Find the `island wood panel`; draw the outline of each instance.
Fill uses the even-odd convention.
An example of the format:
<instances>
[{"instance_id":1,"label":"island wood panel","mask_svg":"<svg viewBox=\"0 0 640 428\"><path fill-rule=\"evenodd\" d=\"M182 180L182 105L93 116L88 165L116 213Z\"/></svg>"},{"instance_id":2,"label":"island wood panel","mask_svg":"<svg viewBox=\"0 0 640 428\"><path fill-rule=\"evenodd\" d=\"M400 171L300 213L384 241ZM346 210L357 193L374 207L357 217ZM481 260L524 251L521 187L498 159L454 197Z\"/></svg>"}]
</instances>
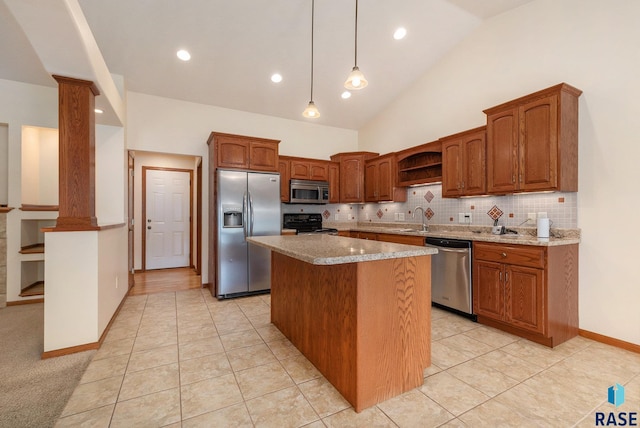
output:
<instances>
[{"instance_id":1,"label":"island wood panel","mask_svg":"<svg viewBox=\"0 0 640 428\"><path fill-rule=\"evenodd\" d=\"M430 256L411 257L335 265L313 265L273 251L272 263L271 315L273 324L300 350L354 407L357 412L423 384L423 370L430 365Z\"/></svg>"}]
</instances>

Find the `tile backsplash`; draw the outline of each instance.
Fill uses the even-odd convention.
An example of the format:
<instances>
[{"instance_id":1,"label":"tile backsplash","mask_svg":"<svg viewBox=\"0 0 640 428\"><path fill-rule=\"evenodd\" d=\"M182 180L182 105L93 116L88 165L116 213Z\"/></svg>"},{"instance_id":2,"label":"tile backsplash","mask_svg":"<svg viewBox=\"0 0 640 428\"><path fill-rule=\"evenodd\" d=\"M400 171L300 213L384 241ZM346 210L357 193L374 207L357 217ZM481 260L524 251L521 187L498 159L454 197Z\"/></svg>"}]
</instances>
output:
<instances>
[{"instance_id":1,"label":"tile backsplash","mask_svg":"<svg viewBox=\"0 0 640 428\"><path fill-rule=\"evenodd\" d=\"M318 205L293 205L283 204L283 213L304 212L318 212L323 214L326 221L336 222L407 223L421 223L422 211L418 211L413 219L414 209L419 206L423 208L426 224L459 224L459 213L471 214L471 224L490 226L494 223L494 218L498 218L498 224L513 227L521 225L536 227L535 222L527 222L528 214L545 212L555 228L577 228L577 193L531 193L512 195L463 198L456 199L442 198L440 184L413 187L407 188L407 202L399 203L336 204ZM404 214L404 220L400 219Z\"/></svg>"}]
</instances>

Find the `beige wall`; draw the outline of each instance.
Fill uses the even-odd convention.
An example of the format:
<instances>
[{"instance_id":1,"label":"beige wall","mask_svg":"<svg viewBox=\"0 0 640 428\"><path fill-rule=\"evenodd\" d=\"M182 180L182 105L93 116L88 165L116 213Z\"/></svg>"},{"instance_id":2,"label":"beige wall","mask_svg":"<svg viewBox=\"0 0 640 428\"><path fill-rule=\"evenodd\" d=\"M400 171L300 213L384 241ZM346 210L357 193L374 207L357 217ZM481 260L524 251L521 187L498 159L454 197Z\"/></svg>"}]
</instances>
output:
<instances>
[{"instance_id":1,"label":"beige wall","mask_svg":"<svg viewBox=\"0 0 640 428\"><path fill-rule=\"evenodd\" d=\"M636 142L640 131L640 81L637 76L640 65L637 46L640 35L637 19L640 14L640 2L621 0L538 0L487 21L413 85L373 121L359 131L359 149L386 152L400 149L484 124L486 119L481 110L563 81L584 90L580 99L578 225L583 230L580 248L580 328L640 345L640 289L638 285L636 244L629 234L635 227L634 213L640 211L640 203L633 190L637 180L637 161L640 157L640 145Z\"/></svg>"}]
</instances>

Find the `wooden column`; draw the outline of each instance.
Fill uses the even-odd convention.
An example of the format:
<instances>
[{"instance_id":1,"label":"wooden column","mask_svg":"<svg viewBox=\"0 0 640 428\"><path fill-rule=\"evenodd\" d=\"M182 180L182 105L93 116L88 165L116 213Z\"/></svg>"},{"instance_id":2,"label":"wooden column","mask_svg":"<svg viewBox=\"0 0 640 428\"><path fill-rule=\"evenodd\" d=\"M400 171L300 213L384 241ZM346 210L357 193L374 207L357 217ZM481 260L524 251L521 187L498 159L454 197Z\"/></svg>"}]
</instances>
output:
<instances>
[{"instance_id":1,"label":"wooden column","mask_svg":"<svg viewBox=\"0 0 640 428\"><path fill-rule=\"evenodd\" d=\"M59 215L54 231L72 231L95 230L99 229L95 215L95 96L100 94L98 89L93 82L54 75L54 79L59 83Z\"/></svg>"}]
</instances>

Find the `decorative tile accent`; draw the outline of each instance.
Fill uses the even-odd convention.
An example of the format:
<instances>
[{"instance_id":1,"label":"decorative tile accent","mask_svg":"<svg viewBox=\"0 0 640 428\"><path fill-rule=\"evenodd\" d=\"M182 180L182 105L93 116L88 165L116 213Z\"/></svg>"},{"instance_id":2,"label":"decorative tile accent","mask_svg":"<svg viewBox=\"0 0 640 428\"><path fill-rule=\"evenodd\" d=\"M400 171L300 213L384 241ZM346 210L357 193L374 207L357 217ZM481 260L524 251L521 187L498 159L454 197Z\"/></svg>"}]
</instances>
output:
<instances>
[{"instance_id":1,"label":"decorative tile accent","mask_svg":"<svg viewBox=\"0 0 640 428\"><path fill-rule=\"evenodd\" d=\"M434 198L435 197L433 193L429 190L424 196L425 199L430 203Z\"/></svg>"},{"instance_id":2,"label":"decorative tile accent","mask_svg":"<svg viewBox=\"0 0 640 428\"><path fill-rule=\"evenodd\" d=\"M379 208L376 214L379 217L377 218L382 218L384 215L383 211L380 209Z\"/></svg>"},{"instance_id":3,"label":"decorative tile accent","mask_svg":"<svg viewBox=\"0 0 640 428\"><path fill-rule=\"evenodd\" d=\"M431 208L427 208L426 212L425 210L425 215L429 221L435 214L435 213Z\"/></svg>"},{"instance_id":4,"label":"decorative tile accent","mask_svg":"<svg viewBox=\"0 0 640 428\"><path fill-rule=\"evenodd\" d=\"M322 214L325 219L329 219L329 218L331 215L330 211L326 210L322 213Z\"/></svg>"},{"instance_id":5,"label":"decorative tile accent","mask_svg":"<svg viewBox=\"0 0 640 428\"><path fill-rule=\"evenodd\" d=\"M494 221L498 220L503 214L503 211L499 209L495 204L487 213Z\"/></svg>"}]
</instances>

